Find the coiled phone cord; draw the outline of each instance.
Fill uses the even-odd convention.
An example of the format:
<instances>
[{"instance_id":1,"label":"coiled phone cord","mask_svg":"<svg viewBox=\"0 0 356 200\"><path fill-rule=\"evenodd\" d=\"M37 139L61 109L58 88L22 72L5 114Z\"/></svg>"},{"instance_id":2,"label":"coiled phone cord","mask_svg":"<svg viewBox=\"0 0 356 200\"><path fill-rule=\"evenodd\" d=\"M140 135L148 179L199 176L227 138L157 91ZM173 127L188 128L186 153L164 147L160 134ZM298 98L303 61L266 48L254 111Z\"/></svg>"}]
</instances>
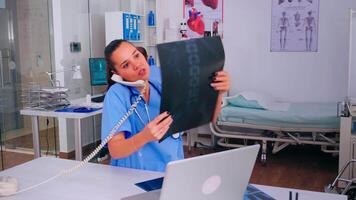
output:
<instances>
[{"instance_id":1,"label":"coiled phone cord","mask_svg":"<svg viewBox=\"0 0 356 200\"><path fill-rule=\"evenodd\" d=\"M15 180L16 184L16 188L14 192L10 192L11 188L7 187L8 191L1 191L2 189L0 188L0 196L7 196L19 194L37 187L57 178L63 175L69 174L70 173L82 167L92 159L108 142L114 135L116 132L121 126L135 110L139 102L142 100L144 92L143 92L142 92L131 106L130 108L119 121L112 129L109 135L103 140L99 146L82 161L78 164L68 169L67 169L61 171L57 174L49 178L48 179L37 184L24 189L20 190L16 192L17 188L17 181ZM143 90L144 91L145 91L145 86Z\"/></svg>"}]
</instances>

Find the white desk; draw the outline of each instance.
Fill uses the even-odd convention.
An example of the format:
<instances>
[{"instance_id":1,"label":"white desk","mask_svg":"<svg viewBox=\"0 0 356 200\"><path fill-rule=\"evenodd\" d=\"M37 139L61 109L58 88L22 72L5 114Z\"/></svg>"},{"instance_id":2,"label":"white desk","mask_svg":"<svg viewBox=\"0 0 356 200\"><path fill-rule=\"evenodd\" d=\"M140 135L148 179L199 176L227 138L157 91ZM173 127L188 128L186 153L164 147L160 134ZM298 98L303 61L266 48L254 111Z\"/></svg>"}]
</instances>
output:
<instances>
[{"instance_id":1,"label":"white desk","mask_svg":"<svg viewBox=\"0 0 356 200\"><path fill-rule=\"evenodd\" d=\"M59 199L74 200L101 199L99 200L118 200L124 197L144 192L133 184L135 183L163 176L163 173L122 168L90 163L87 166L68 175L60 177L51 181L32 190L13 196L5 198L11 200L23 200L27 199L46 200L51 199L55 200ZM61 170L73 166L80 161L65 160L56 158L42 157L12 168L8 169L0 173L0 176L12 176L17 178L21 189L34 185L56 174ZM347 200L346 196L327 194L323 193L266 186L258 185L255 186L277 199L288 200L290 190L298 191L300 200Z\"/></svg>"},{"instance_id":2,"label":"white desk","mask_svg":"<svg viewBox=\"0 0 356 200\"><path fill-rule=\"evenodd\" d=\"M93 112L87 113L62 112L48 111L39 110L31 109L22 109L24 110L20 110L20 114L23 115L31 116L32 131L33 135L33 139L34 157L36 158L40 157L40 153L39 130L39 125L38 120L40 116L45 117L51 117L68 119L72 119L74 120L74 124L75 146L75 159L78 160L82 160L82 153L81 130L81 120L85 118L94 116L102 113L102 109ZM74 101L75 102L81 102L79 101L83 99L78 100ZM84 98L82 102L85 102Z\"/></svg>"},{"instance_id":3,"label":"white desk","mask_svg":"<svg viewBox=\"0 0 356 200\"><path fill-rule=\"evenodd\" d=\"M298 192L299 200L347 200L347 196L343 195L327 194L329 193L316 192L303 190L293 189L288 188L274 187L262 185L252 184L255 186L266 193L278 200L288 200L289 198L289 191L293 191L293 199L295 199L295 193Z\"/></svg>"}]
</instances>

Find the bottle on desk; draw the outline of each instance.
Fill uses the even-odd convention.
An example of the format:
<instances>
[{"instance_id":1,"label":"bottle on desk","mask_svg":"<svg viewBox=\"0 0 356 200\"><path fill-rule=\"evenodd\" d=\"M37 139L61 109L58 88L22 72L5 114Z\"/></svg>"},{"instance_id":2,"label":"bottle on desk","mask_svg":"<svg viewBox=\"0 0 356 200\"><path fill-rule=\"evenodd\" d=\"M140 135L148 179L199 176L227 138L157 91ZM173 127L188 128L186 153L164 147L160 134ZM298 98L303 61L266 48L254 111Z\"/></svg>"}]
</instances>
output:
<instances>
[{"instance_id":1,"label":"bottle on desk","mask_svg":"<svg viewBox=\"0 0 356 200\"><path fill-rule=\"evenodd\" d=\"M91 96L92 95L88 94L86 96L86 103L89 104L91 103Z\"/></svg>"}]
</instances>

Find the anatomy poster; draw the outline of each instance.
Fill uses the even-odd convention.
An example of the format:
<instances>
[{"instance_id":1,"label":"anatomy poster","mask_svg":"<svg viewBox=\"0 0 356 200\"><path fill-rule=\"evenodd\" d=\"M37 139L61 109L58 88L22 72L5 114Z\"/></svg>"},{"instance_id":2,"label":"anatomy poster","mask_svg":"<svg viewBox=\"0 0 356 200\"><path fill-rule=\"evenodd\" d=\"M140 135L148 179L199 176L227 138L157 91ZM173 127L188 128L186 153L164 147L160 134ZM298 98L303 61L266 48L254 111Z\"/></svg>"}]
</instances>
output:
<instances>
[{"instance_id":1,"label":"anatomy poster","mask_svg":"<svg viewBox=\"0 0 356 200\"><path fill-rule=\"evenodd\" d=\"M222 36L223 30L222 31L223 19L223 0L184 0L184 15L185 21L181 23L181 28L182 38L186 37L187 38L194 38L206 36L214 36L218 35Z\"/></svg>"},{"instance_id":2,"label":"anatomy poster","mask_svg":"<svg viewBox=\"0 0 356 200\"><path fill-rule=\"evenodd\" d=\"M295 52L317 52L318 48L318 38L319 4L319 0L272 0L272 4L271 39L271 52L280 52L284 51Z\"/></svg>"}]
</instances>

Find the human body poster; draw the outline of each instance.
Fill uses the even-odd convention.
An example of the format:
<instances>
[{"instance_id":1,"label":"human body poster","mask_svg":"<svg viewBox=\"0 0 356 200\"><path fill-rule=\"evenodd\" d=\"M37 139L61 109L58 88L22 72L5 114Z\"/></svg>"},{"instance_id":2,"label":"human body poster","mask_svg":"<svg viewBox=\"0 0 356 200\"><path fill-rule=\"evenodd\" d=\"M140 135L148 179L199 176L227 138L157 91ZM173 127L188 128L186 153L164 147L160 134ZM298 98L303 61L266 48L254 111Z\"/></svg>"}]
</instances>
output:
<instances>
[{"instance_id":1,"label":"human body poster","mask_svg":"<svg viewBox=\"0 0 356 200\"><path fill-rule=\"evenodd\" d=\"M187 34L188 38L194 38L206 36L214 36L218 35L222 36L223 14L223 0L184 0L184 16L187 29Z\"/></svg>"},{"instance_id":2,"label":"human body poster","mask_svg":"<svg viewBox=\"0 0 356 200\"><path fill-rule=\"evenodd\" d=\"M318 32L319 10L319 0L272 0L272 4L271 39L271 52L281 52L285 51L290 52L317 52L318 48Z\"/></svg>"}]
</instances>

